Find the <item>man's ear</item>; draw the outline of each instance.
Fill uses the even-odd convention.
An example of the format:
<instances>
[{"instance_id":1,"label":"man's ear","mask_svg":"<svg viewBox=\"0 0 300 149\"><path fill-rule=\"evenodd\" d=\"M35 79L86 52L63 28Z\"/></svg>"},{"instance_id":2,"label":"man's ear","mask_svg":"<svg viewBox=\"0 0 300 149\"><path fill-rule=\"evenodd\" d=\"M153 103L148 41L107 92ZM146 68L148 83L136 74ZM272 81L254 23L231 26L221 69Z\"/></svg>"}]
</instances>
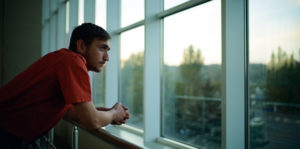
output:
<instances>
[{"instance_id":1,"label":"man's ear","mask_svg":"<svg viewBox=\"0 0 300 149\"><path fill-rule=\"evenodd\" d=\"M79 39L81 40L77 40L76 44L77 46L77 52L83 55L85 54L87 49L85 44L83 40Z\"/></svg>"}]
</instances>

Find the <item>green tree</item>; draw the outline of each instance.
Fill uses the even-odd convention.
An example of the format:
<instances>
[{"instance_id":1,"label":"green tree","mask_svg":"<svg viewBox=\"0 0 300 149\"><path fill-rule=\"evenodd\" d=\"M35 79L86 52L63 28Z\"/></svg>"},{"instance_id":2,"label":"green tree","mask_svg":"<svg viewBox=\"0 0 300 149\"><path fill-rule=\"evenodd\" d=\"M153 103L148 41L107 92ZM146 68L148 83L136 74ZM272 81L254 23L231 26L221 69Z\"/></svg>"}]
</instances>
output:
<instances>
[{"instance_id":1,"label":"green tree","mask_svg":"<svg viewBox=\"0 0 300 149\"><path fill-rule=\"evenodd\" d=\"M300 62L295 60L294 57L294 53L289 56L279 47L278 48L277 55L273 52L271 56L271 59L267 67L267 81L266 85L267 91L267 100L275 102L296 103L300 103L300 94L299 90L300 78ZM299 57L300 55L300 49L299 51Z\"/></svg>"},{"instance_id":2,"label":"green tree","mask_svg":"<svg viewBox=\"0 0 300 149\"><path fill-rule=\"evenodd\" d=\"M202 88L201 83L202 82L201 77L201 69L203 65L203 58L200 49L194 50L194 48L191 44L187 49L184 50L183 55L183 60L179 67L180 69L180 73L181 77L176 84L176 105L177 109L176 113L177 117L177 130L180 130L182 132L187 131L187 132L191 131L189 135L193 135L197 132L203 130L199 125L200 122L204 120L204 117L201 117L203 111L201 107L202 107L203 102L198 102L200 101L193 98L201 97L203 94L201 88Z\"/></svg>"},{"instance_id":3,"label":"green tree","mask_svg":"<svg viewBox=\"0 0 300 149\"><path fill-rule=\"evenodd\" d=\"M199 146L203 146L203 140L210 142L208 144L214 144L219 147L221 143L221 121L221 102L216 100L210 100L214 97L220 98L221 70L221 66L218 64L208 65L204 65L204 61L200 49L196 49L190 44L183 52L181 65L177 66L164 66L164 108L164 126L168 123L167 127L163 127L163 133L174 138Z\"/></svg>"},{"instance_id":4,"label":"green tree","mask_svg":"<svg viewBox=\"0 0 300 149\"><path fill-rule=\"evenodd\" d=\"M139 121L141 121L143 114L143 89L144 83L143 78L144 64L144 52L138 52L140 53L133 54L125 61L122 69L121 78L121 99L123 104L129 107L131 113L135 116L136 116Z\"/></svg>"}]
</instances>

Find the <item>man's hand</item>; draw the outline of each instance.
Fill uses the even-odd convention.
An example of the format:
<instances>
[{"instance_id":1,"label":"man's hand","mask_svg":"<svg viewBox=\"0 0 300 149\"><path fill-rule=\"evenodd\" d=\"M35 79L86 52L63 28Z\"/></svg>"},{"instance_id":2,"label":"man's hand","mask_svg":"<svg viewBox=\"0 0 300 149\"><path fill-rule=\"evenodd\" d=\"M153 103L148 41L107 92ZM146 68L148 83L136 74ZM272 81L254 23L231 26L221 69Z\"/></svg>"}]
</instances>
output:
<instances>
[{"instance_id":1,"label":"man's hand","mask_svg":"<svg viewBox=\"0 0 300 149\"><path fill-rule=\"evenodd\" d=\"M127 107L123 106L119 103L117 103L110 109L114 111L115 111L116 115L115 113L115 118L112 122L111 124L116 125L120 125L126 123L126 120L129 119L130 116L129 111Z\"/></svg>"}]
</instances>

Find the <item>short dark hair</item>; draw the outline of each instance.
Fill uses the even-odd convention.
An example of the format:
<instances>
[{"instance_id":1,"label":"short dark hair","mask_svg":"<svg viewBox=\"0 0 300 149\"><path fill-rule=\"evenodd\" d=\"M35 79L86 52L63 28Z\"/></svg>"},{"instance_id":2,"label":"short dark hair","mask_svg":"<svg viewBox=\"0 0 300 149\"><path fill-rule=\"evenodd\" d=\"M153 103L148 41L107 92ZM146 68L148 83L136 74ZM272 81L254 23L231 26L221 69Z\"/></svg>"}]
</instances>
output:
<instances>
[{"instance_id":1,"label":"short dark hair","mask_svg":"<svg viewBox=\"0 0 300 149\"><path fill-rule=\"evenodd\" d=\"M105 41L111 39L109 33L99 26L91 23L83 23L75 28L72 33L69 46L69 49L76 52L77 50L77 40L83 40L86 46L90 46L90 45L95 38L98 38L99 40L103 40Z\"/></svg>"}]
</instances>

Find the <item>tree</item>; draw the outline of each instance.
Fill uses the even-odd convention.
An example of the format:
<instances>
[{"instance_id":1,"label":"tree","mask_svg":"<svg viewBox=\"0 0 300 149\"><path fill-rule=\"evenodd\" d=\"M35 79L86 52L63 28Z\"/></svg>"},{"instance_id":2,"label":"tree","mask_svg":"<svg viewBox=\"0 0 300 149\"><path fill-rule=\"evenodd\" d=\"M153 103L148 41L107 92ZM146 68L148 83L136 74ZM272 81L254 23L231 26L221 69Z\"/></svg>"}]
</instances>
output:
<instances>
[{"instance_id":1,"label":"tree","mask_svg":"<svg viewBox=\"0 0 300 149\"><path fill-rule=\"evenodd\" d=\"M294 58L294 54L291 54L290 57L279 47L278 48L277 54L272 53L270 62L269 63L267 67L267 81L266 85L267 91L266 96L267 94L267 100L275 102L296 103L300 103L300 94L299 90L300 76L300 62L295 60ZM300 54L300 49L299 52Z\"/></svg>"},{"instance_id":2,"label":"tree","mask_svg":"<svg viewBox=\"0 0 300 149\"><path fill-rule=\"evenodd\" d=\"M203 64L203 59L200 49L194 50L194 48L191 44L187 49L184 50L183 55L183 60L179 67L181 77L176 84L176 105L177 109L176 113L177 117L177 130L179 130L185 135L194 135L200 131L203 131L203 127L199 127L199 122L204 122L203 111L203 105L204 103L194 99L200 97L204 94L201 89L202 88L201 71ZM190 132L185 134L184 132Z\"/></svg>"},{"instance_id":3,"label":"tree","mask_svg":"<svg viewBox=\"0 0 300 149\"><path fill-rule=\"evenodd\" d=\"M144 64L144 52L138 52L140 53L130 55L130 57L125 61L122 69L121 78L121 99L124 105L129 107L131 113L133 114L131 120L136 121L140 121L141 123L143 116L143 89L144 83L143 78Z\"/></svg>"}]
</instances>

